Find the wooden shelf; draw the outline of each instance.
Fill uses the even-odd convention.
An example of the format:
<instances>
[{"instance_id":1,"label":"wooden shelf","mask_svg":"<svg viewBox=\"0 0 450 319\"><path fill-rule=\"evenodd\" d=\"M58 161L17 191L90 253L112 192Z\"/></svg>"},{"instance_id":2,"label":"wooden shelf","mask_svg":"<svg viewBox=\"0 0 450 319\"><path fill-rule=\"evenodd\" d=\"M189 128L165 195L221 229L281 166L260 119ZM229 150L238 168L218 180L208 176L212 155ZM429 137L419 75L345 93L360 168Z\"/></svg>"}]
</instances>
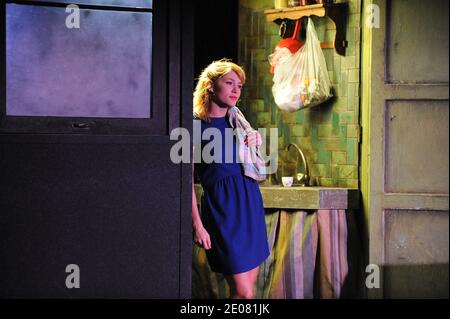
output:
<instances>
[{"instance_id":1,"label":"wooden shelf","mask_svg":"<svg viewBox=\"0 0 450 319\"><path fill-rule=\"evenodd\" d=\"M321 17L325 16L326 11L325 10L325 5L321 4L315 4L317 5L312 5L293 7L286 8L280 9L275 9L265 10L264 12L266 16L267 21L273 22L279 19L287 19L296 20L301 18L305 16L309 16L314 15Z\"/></svg>"},{"instance_id":2,"label":"wooden shelf","mask_svg":"<svg viewBox=\"0 0 450 319\"><path fill-rule=\"evenodd\" d=\"M284 19L297 20L307 16L329 17L335 25L336 31L334 41L330 43L322 43L321 48L335 48L338 54L345 56L345 49L347 46L347 41L345 40L347 9L347 3L339 3L337 4L318 4L278 9L265 10L266 20L270 22L274 22L280 24Z\"/></svg>"}]
</instances>

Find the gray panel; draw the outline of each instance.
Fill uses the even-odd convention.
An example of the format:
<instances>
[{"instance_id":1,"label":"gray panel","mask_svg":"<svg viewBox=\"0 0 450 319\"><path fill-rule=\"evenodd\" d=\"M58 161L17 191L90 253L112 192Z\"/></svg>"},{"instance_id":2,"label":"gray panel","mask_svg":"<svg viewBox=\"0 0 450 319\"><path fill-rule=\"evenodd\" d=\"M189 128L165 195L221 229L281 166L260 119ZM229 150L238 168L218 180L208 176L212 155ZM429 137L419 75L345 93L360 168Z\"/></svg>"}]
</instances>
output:
<instances>
[{"instance_id":1,"label":"gray panel","mask_svg":"<svg viewBox=\"0 0 450 319\"><path fill-rule=\"evenodd\" d=\"M449 218L448 211L395 211L391 210L385 212L385 256L386 266L384 274L384 288L386 297L397 298L448 298Z\"/></svg>"},{"instance_id":2,"label":"gray panel","mask_svg":"<svg viewBox=\"0 0 450 319\"><path fill-rule=\"evenodd\" d=\"M143 140L130 139L123 143L115 139L98 139L93 143L0 143L0 190L0 298L178 298L180 267L186 272L190 264L180 265L180 166L169 162L170 145L165 138L152 138ZM77 264L80 268L80 289L67 289L65 268L67 264Z\"/></svg>"},{"instance_id":3,"label":"gray panel","mask_svg":"<svg viewBox=\"0 0 450 319\"><path fill-rule=\"evenodd\" d=\"M95 5L116 6L125 7L148 8L152 8L153 2L152 0L71 0L73 1L67 0L34 0L34 2L44 2L63 3L78 4Z\"/></svg>"},{"instance_id":4,"label":"gray panel","mask_svg":"<svg viewBox=\"0 0 450 319\"><path fill-rule=\"evenodd\" d=\"M94 10L80 10L80 28L66 28L66 19L68 15L63 8L7 4L6 22L7 68L7 114L11 116L51 116L74 117L125 118L149 118L150 114L151 79L152 13L143 13Z\"/></svg>"},{"instance_id":5,"label":"gray panel","mask_svg":"<svg viewBox=\"0 0 450 319\"><path fill-rule=\"evenodd\" d=\"M449 38L448 28L449 22L449 9L448 0L436 0L430 1L416 0L400 1L388 1L391 10L387 20L387 52L388 56L387 61L388 78L389 82L424 83L449 82L449 62L448 58Z\"/></svg>"},{"instance_id":6,"label":"gray panel","mask_svg":"<svg viewBox=\"0 0 450 319\"><path fill-rule=\"evenodd\" d=\"M385 127L386 131L385 142L385 192L398 193L440 193L447 194L449 190L449 101L390 101L387 105Z\"/></svg>"}]
</instances>

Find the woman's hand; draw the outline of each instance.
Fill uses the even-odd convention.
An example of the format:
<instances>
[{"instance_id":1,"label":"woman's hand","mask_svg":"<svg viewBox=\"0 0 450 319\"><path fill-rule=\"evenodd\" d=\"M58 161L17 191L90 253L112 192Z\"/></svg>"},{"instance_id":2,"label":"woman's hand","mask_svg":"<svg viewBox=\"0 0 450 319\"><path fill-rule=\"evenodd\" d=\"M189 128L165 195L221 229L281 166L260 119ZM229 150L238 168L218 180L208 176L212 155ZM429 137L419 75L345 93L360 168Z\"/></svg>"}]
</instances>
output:
<instances>
[{"instance_id":1,"label":"woman's hand","mask_svg":"<svg viewBox=\"0 0 450 319\"><path fill-rule=\"evenodd\" d=\"M249 133L248 133L244 140L245 145L250 147L254 146L258 146L259 147L262 143L262 138L259 132L255 130Z\"/></svg>"},{"instance_id":2,"label":"woman's hand","mask_svg":"<svg viewBox=\"0 0 450 319\"><path fill-rule=\"evenodd\" d=\"M209 233L206 230L202 225L198 225L200 226L194 226L194 241L198 246L207 250L211 249L211 242Z\"/></svg>"}]
</instances>

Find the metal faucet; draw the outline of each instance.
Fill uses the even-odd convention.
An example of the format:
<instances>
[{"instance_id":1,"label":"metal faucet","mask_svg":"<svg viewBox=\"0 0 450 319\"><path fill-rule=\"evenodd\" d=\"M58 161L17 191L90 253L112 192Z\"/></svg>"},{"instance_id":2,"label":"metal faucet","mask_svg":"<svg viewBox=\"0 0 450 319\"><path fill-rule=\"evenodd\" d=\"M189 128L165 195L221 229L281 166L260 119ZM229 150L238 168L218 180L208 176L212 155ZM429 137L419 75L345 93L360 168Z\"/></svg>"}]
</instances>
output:
<instances>
[{"instance_id":1,"label":"metal faucet","mask_svg":"<svg viewBox=\"0 0 450 319\"><path fill-rule=\"evenodd\" d=\"M287 144L286 151L290 151L289 150L292 145L297 151L300 155L302 159L304 168L305 169L305 173L296 173L296 175L297 183L293 183L295 184L303 186L310 186L310 180L309 169L307 161L305 156L299 146L294 143Z\"/></svg>"}]
</instances>

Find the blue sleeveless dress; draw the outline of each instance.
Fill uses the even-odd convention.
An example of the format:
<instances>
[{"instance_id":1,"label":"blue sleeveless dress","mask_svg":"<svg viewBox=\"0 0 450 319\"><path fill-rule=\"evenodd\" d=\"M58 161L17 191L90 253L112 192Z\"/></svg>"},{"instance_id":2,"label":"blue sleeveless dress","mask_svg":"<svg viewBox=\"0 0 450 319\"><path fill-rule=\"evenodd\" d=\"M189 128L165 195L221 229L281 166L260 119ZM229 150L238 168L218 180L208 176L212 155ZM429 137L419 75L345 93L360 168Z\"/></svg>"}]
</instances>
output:
<instances>
[{"instance_id":1,"label":"blue sleeveless dress","mask_svg":"<svg viewBox=\"0 0 450 319\"><path fill-rule=\"evenodd\" d=\"M257 181L244 175L242 166L237 160L237 150L235 136L232 140L232 149L226 150L225 143L225 129L231 129L227 117L210 118L210 122L201 121L201 127L202 137L204 131L209 128L216 128L221 132L220 136L222 140L222 163L205 163L203 157L201 163L195 163L194 169L200 180L203 190L202 198L200 202L202 221L211 238L212 249L206 251L207 260L212 271L228 275L245 272L259 266L269 255L265 218L265 213L262 198ZM208 143L218 136L211 136L209 140L201 141L201 151ZM208 149L209 153L214 154L214 150ZM226 151L233 155L226 157ZM233 162L229 162L230 156Z\"/></svg>"}]
</instances>

